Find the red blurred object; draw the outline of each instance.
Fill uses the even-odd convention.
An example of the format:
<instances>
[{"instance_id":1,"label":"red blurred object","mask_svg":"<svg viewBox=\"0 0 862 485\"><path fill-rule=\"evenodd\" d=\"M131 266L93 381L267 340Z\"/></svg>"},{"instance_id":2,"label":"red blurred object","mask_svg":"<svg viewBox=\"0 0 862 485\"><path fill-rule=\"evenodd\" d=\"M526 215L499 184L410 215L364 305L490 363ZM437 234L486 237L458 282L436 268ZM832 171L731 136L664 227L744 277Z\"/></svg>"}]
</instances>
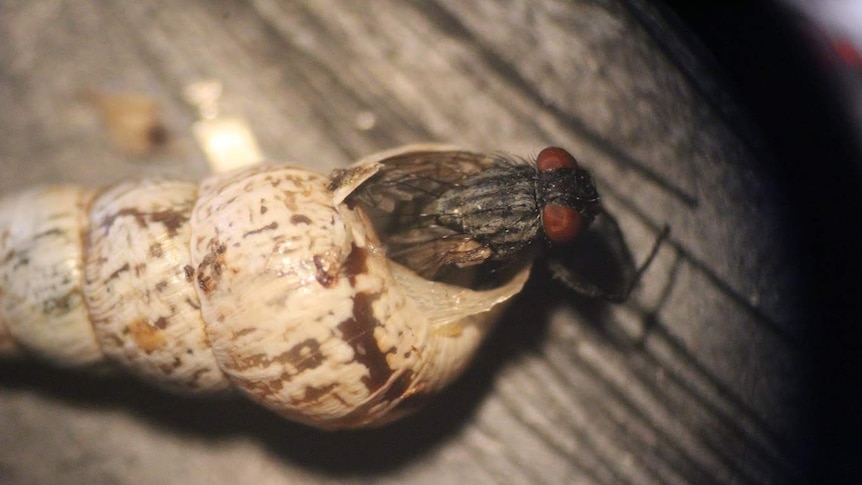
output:
<instances>
[{"instance_id":1,"label":"red blurred object","mask_svg":"<svg viewBox=\"0 0 862 485\"><path fill-rule=\"evenodd\" d=\"M854 43L846 38L835 38L830 42L834 52L845 66L857 68L862 66L862 56Z\"/></svg>"}]
</instances>

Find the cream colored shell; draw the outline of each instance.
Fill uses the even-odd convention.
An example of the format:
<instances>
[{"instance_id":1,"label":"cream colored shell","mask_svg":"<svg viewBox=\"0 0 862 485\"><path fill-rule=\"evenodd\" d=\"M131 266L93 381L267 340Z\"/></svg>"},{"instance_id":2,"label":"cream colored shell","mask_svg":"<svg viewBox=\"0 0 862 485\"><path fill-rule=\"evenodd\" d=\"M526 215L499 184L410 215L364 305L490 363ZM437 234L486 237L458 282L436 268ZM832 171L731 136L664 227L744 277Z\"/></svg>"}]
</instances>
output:
<instances>
[{"instance_id":1,"label":"cream colored shell","mask_svg":"<svg viewBox=\"0 0 862 485\"><path fill-rule=\"evenodd\" d=\"M344 204L343 199L375 173L386 157L419 149L447 150L451 147L427 146L403 148L370 157L342 172L330 191L330 179L303 169L281 166L261 166L211 177L198 186L182 182L154 181L122 183L96 195L73 187L38 189L0 200L0 357L26 353L66 366L80 366L105 359L159 385L186 391L217 392L230 386L289 419L328 429L380 425L403 415L456 378L466 367L504 302L520 290L528 275L529 267L498 288L481 292L429 281L390 260L362 211Z\"/></svg>"},{"instance_id":2,"label":"cream colored shell","mask_svg":"<svg viewBox=\"0 0 862 485\"><path fill-rule=\"evenodd\" d=\"M189 216L197 196L197 186L189 183L166 181L144 181L117 185L98 196L89 211L91 224L88 233L84 292L94 328L103 352L111 360L139 375L166 387L194 391L218 390L228 387L228 379L220 370L207 339L194 280L194 271L189 250L191 235Z\"/></svg>"},{"instance_id":3,"label":"cream colored shell","mask_svg":"<svg viewBox=\"0 0 862 485\"><path fill-rule=\"evenodd\" d=\"M84 304L83 285L83 237L87 222L86 209L92 197L91 192L76 187L59 186L30 190L0 201L0 302L0 319L17 344L39 357L60 365L78 366L92 363L103 358Z\"/></svg>"}]
</instances>

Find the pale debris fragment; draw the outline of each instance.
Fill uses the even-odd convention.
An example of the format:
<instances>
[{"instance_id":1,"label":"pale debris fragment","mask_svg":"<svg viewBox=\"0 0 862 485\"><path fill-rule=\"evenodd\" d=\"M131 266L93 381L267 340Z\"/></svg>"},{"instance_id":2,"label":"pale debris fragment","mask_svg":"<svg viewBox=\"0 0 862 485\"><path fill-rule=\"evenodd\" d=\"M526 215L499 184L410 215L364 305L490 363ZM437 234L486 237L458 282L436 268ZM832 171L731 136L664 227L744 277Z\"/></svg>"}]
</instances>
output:
<instances>
[{"instance_id":1,"label":"pale debris fragment","mask_svg":"<svg viewBox=\"0 0 862 485\"><path fill-rule=\"evenodd\" d=\"M198 109L200 120L193 124L192 131L197 142L207 158L212 172L219 173L255 165L264 161L264 156L246 119L236 116L225 116L220 112L219 101L223 93L221 82L214 80L205 80L189 84L184 91L185 99Z\"/></svg>"}]
</instances>

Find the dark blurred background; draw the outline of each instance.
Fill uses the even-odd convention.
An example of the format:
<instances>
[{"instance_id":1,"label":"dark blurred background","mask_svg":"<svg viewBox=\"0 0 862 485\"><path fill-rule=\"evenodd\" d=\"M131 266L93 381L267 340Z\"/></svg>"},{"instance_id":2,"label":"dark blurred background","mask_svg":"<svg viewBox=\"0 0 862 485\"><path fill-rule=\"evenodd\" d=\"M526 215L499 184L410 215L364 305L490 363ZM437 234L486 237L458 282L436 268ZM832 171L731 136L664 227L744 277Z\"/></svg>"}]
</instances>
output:
<instances>
[{"instance_id":1,"label":"dark blurred background","mask_svg":"<svg viewBox=\"0 0 862 485\"><path fill-rule=\"evenodd\" d=\"M667 5L703 46L705 54L742 104L772 155L770 171L780 183L788 204L792 204L799 235L800 254L805 254L809 288L814 294L817 308L812 309L816 354L819 421L819 443L812 443L821 483L847 483L853 477L862 476L859 434L862 429L862 401L859 394L862 308L860 296L860 277L859 210L862 206L860 142L862 131L862 45L862 3L855 0L808 1L802 0L700 3L681 0L670 0Z\"/></svg>"}]
</instances>

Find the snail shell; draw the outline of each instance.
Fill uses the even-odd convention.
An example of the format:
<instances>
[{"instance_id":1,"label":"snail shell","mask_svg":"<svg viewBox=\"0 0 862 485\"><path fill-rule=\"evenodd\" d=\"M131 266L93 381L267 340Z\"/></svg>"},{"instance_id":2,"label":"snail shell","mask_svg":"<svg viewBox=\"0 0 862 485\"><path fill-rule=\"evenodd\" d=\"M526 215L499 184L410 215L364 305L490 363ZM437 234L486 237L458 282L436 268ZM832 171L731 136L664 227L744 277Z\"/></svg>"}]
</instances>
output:
<instances>
[{"instance_id":1,"label":"snail shell","mask_svg":"<svg viewBox=\"0 0 862 485\"><path fill-rule=\"evenodd\" d=\"M303 169L284 166L261 166L212 176L199 185L174 181L123 182L99 193L69 186L35 189L0 200L0 356L28 354L61 366L80 367L106 360L158 385L189 392L219 392L233 388L289 419L328 429L381 425L404 415L455 379L469 362L506 300L520 291L529 273L529 264L491 289L482 291L428 280L389 259L374 227L361 208L344 202L346 198L375 174L389 157L417 150L445 151L451 146L409 146L368 157L331 179Z\"/></svg>"}]
</instances>

